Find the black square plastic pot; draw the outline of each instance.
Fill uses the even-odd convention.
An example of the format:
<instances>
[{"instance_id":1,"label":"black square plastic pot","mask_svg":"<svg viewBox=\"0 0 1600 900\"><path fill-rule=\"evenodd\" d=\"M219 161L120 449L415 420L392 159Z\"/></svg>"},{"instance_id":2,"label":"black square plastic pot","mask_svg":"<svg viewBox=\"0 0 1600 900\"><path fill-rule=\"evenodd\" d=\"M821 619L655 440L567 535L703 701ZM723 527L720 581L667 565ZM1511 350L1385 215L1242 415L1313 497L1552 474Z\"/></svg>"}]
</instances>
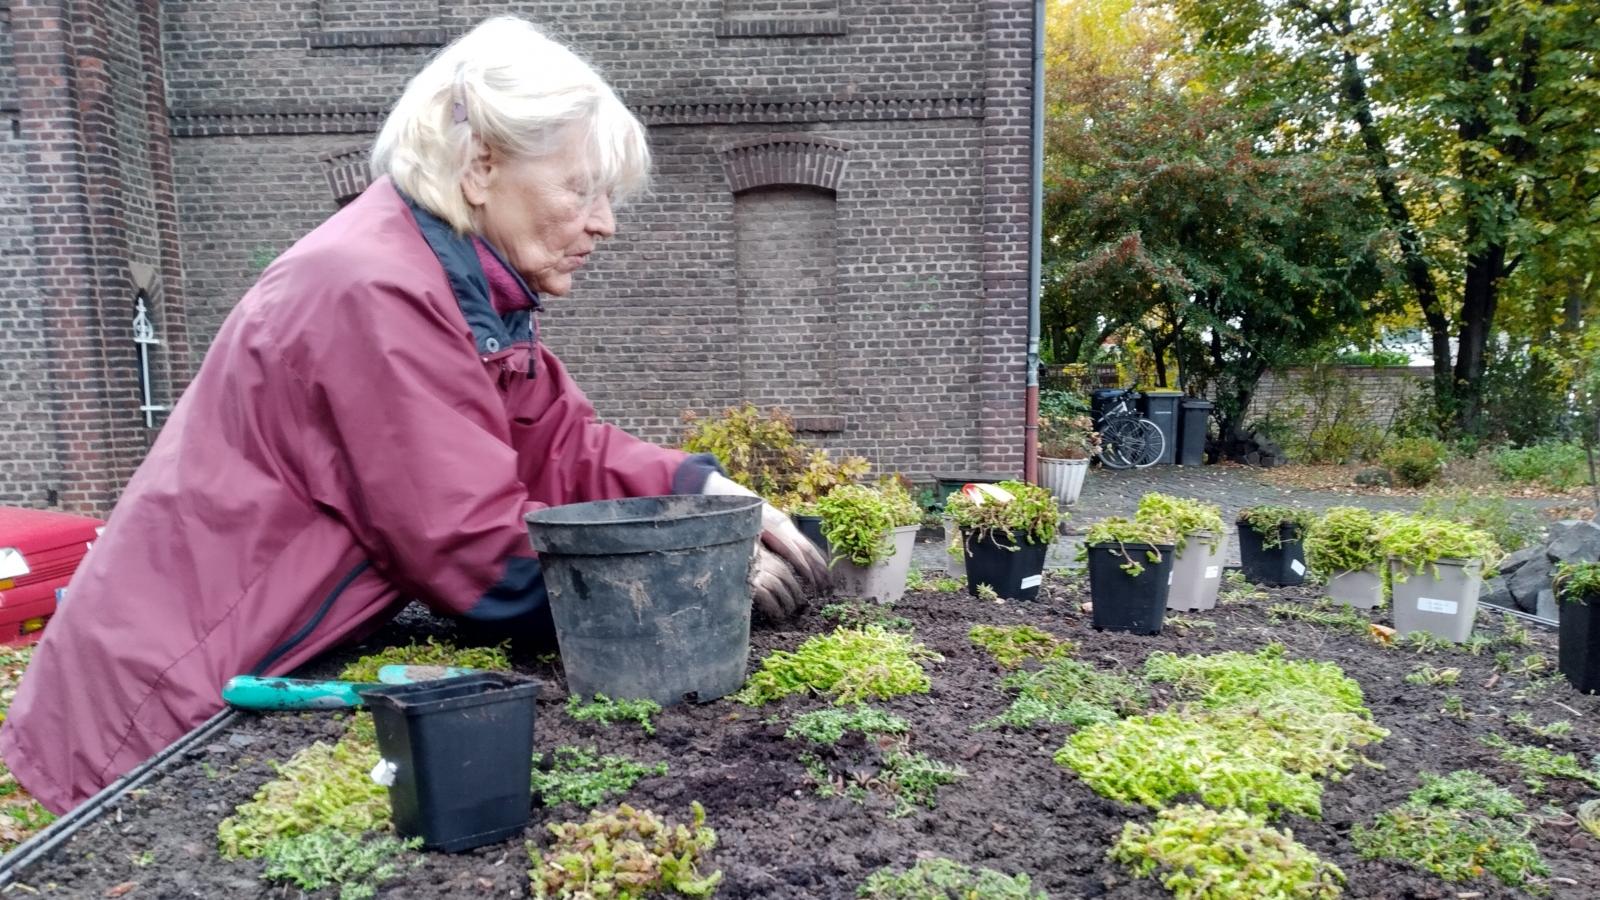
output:
<instances>
[{"instance_id":1,"label":"black square plastic pot","mask_svg":"<svg viewBox=\"0 0 1600 900\"><path fill-rule=\"evenodd\" d=\"M831 546L824 536L822 530L822 517L817 515L797 515L791 517L799 531L813 543L821 552L825 560L832 560Z\"/></svg>"},{"instance_id":2,"label":"black square plastic pot","mask_svg":"<svg viewBox=\"0 0 1600 900\"><path fill-rule=\"evenodd\" d=\"M519 836L529 820L532 797L531 779L537 684L493 672L452 678L364 690L360 694L373 714L380 754L396 768L389 792L396 830L401 836L423 838L425 848L455 853Z\"/></svg>"},{"instance_id":3,"label":"black square plastic pot","mask_svg":"<svg viewBox=\"0 0 1600 900\"><path fill-rule=\"evenodd\" d=\"M965 528L962 533L964 548L964 556L969 594L976 596L978 585L988 584L1000 598L1031 602L1036 599L1042 582L1042 573L1048 548L1047 544L1028 542L1012 545L999 542L993 534L981 540L973 538Z\"/></svg>"},{"instance_id":4,"label":"black square plastic pot","mask_svg":"<svg viewBox=\"0 0 1600 900\"><path fill-rule=\"evenodd\" d=\"M1306 572L1300 528L1292 525L1281 525L1279 531L1279 545L1268 549L1262 536L1246 522L1239 522L1238 527L1241 561L1241 566L1248 581L1271 586L1294 586L1304 583Z\"/></svg>"},{"instance_id":5,"label":"black square plastic pot","mask_svg":"<svg viewBox=\"0 0 1600 900\"><path fill-rule=\"evenodd\" d=\"M1092 606L1092 622L1096 629L1150 635L1159 634L1163 626L1173 568L1174 546L1127 543L1090 545L1087 550ZM1141 565L1140 573L1132 576L1123 568L1130 560ZM1159 562L1149 559L1152 552L1159 554Z\"/></svg>"},{"instance_id":6,"label":"black square plastic pot","mask_svg":"<svg viewBox=\"0 0 1600 900\"><path fill-rule=\"evenodd\" d=\"M1576 690L1582 693L1600 693L1600 596L1591 596L1580 599L1562 602L1559 607L1559 625L1558 652L1559 668Z\"/></svg>"}]
</instances>

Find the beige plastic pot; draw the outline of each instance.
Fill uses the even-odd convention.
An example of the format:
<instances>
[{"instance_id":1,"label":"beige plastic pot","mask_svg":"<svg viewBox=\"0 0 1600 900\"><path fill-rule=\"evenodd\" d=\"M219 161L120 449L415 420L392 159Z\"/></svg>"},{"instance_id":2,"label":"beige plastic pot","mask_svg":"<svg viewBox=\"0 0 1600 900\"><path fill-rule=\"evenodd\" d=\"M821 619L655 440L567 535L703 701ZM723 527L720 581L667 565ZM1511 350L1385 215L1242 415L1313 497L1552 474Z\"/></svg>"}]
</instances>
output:
<instances>
[{"instance_id":1,"label":"beige plastic pot","mask_svg":"<svg viewBox=\"0 0 1600 900\"><path fill-rule=\"evenodd\" d=\"M856 565L846 558L839 557L832 567L834 593L840 596L855 597L880 603L894 603L904 595L919 525L911 525L893 529L891 537L894 545L894 554L868 567Z\"/></svg>"},{"instance_id":2,"label":"beige plastic pot","mask_svg":"<svg viewBox=\"0 0 1600 900\"><path fill-rule=\"evenodd\" d=\"M1329 578L1326 588L1327 595L1339 603L1358 609L1374 609L1383 603L1383 580L1380 572L1375 565L1364 569L1342 572Z\"/></svg>"},{"instance_id":3,"label":"beige plastic pot","mask_svg":"<svg viewBox=\"0 0 1600 900\"><path fill-rule=\"evenodd\" d=\"M1453 559L1444 559L1418 573L1406 570L1394 559L1389 559L1394 627L1400 636L1420 631L1457 643L1467 640L1473 629L1481 584L1482 562Z\"/></svg>"},{"instance_id":4,"label":"beige plastic pot","mask_svg":"<svg viewBox=\"0 0 1600 900\"><path fill-rule=\"evenodd\" d=\"M1224 561L1224 544L1222 536L1206 532L1197 532L1187 535L1184 549L1175 555L1167 604L1169 611L1196 611L1215 608L1220 586Z\"/></svg>"}]
</instances>

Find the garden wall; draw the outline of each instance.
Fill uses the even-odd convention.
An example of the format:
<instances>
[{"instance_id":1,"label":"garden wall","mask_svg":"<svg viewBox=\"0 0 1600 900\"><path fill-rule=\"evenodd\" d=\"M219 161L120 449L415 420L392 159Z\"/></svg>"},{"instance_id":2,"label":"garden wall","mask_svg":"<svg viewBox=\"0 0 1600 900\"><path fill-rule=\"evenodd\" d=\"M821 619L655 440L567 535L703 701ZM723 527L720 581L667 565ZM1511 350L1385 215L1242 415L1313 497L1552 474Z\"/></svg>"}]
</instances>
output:
<instances>
[{"instance_id":1,"label":"garden wall","mask_svg":"<svg viewBox=\"0 0 1600 900\"><path fill-rule=\"evenodd\" d=\"M1380 429L1386 429L1393 424L1402 403L1427 385L1433 374L1430 366L1388 367L1358 366L1332 366L1324 370L1325 374L1345 382L1347 389L1359 397L1364 420ZM1248 419L1258 419L1272 413L1275 418L1302 432L1312 424L1310 417L1294 414L1296 407L1311 412L1316 406L1316 400L1308 394L1307 380L1315 371L1309 368L1293 368L1276 373L1268 373L1259 384Z\"/></svg>"}]
</instances>

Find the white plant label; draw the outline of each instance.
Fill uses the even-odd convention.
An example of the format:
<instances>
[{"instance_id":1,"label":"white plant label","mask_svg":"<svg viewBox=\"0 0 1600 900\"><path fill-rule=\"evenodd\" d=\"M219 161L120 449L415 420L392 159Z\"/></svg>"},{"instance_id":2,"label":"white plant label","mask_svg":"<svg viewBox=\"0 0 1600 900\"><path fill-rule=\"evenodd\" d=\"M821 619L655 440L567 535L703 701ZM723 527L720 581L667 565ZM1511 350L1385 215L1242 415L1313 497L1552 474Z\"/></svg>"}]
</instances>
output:
<instances>
[{"instance_id":1,"label":"white plant label","mask_svg":"<svg viewBox=\"0 0 1600 900\"><path fill-rule=\"evenodd\" d=\"M381 786L388 787L393 786L398 769L396 763L385 759L380 759L370 772L371 780Z\"/></svg>"},{"instance_id":2,"label":"white plant label","mask_svg":"<svg viewBox=\"0 0 1600 900\"><path fill-rule=\"evenodd\" d=\"M1300 560L1296 559L1297 560L1291 560L1290 566L1296 575L1304 575L1306 571L1306 567Z\"/></svg>"},{"instance_id":3,"label":"white plant label","mask_svg":"<svg viewBox=\"0 0 1600 900\"><path fill-rule=\"evenodd\" d=\"M1458 601L1447 600L1423 597L1419 597L1417 603L1418 611L1432 612L1450 615L1456 614L1458 609Z\"/></svg>"},{"instance_id":4,"label":"white plant label","mask_svg":"<svg viewBox=\"0 0 1600 900\"><path fill-rule=\"evenodd\" d=\"M1204 578L1207 579L1219 578L1221 574L1221 566L1210 566L1205 569Z\"/></svg>"},{"instance_id":5,"label":"white plant label","mask_svg":"<svg viewBox=\"0 0 1600 900\"><path fill-rule=\"evenodd\" d=\"M1169 571L1168 581L1167 583L1169 588L1173 582L1174 572Z\"/></svg>"},{"instance_id":6,"label":"white plant label","mask_svg":"<svg viewBox=\"0 0 1600 900\"><path fill-rule=\"evenodd\" d=\"M1027 577L1022 579L1020 583L1020 589L1026 589L1039 586L1042 580L1042 574Z\"/></svg>"}]
</instances>

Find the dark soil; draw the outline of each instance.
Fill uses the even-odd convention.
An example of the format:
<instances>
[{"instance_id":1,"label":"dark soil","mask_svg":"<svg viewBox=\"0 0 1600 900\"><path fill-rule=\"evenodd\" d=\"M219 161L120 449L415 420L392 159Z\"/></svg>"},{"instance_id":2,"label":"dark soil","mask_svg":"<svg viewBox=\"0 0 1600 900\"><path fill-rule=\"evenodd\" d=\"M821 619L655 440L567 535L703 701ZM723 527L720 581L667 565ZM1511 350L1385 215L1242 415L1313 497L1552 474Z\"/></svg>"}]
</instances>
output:
<instances>
[{"instance_id":1,"label":"dark soil","mask_svg":"<svg viewBox=\"0 0 1600 900\"><path fill-rule=\"evenodd\" d=\"M1346 896L1356 898L1531 897L1487 881L1453 885L1406 865L1359 860L1350 847L1349 829L1406 798L1421 771L1479 770L1524 798L1536 820L1530 833L1553 871L1548 897L1589 898L1600 884L1600 843L1571 821L1576 805L1596 793L1577 783L1550 779L1542 794L1530 795L1520 774L1477 739L1492 731L1524 743L1539 742L1506 721L1509 714L1526 711L1540 724L1568 719L1575 729L1551 745L1587 760L1600 744L1600 697L1578 696L1561 680L1519 701L1529 678L1494 674L1492 656L1387 650L1365 637L1267 616L1268 603L1315 597L1304 589L1273 590L1271 598L1174 618L1156 638L1098 633L1081 610L1085 588L1075 580L1048 577L1038 603L984 603L960 594L913 592L891 612L912 621L917 637L945 658L931 666L932 693L877 704L912 722L912 749L963 767L971 777L939 790L937 807L892 819L889 799L872 794L865 803L819 798L782 726L766 720L823 707L823 700L793 698L757 711L728 701L665 711L652 739L633 724L604 727L574 722L564 711L559 666L519 651L518 667L544 681L536 743L543 752L570 743L670 764L669 775L642 780L625 799L676 821L688 818L690 800L700 800L720 841L710 861L725 874L718 898L847 898L872 871L934 855L1029 876L1053 898L1148 898L1168 896L1154 880L1136 878L1104 857L1126 821L1152 819L1153 811L1103 799L1050 759L1069 729L973 731L972 726L1006 710L1010 699L996 687L1002 670L966 637L972 624L1032 623L1078 644L1078 658L1108 670L1137 673L1150 652L1209 653L1283 643L1292 657L1332 660L1360 682L1377 721L1393 733L1368 753L1383 769L1359 768L1341 782L1326 784L1321 822L1288 815L1280 824L1348 876ZM341 716L325 713L253 716L80 831L72 841L20 876L28 888L51 897L295 897L301 892L259 881L260 863L224 861L216 853L217 823L273 775L269 767L317 738L332 739L345 727ZM525 896L527 856L521 839L455 856L428 853L403 882L389 882L378 893L385 898ZM756 629L752 666L771 649L790 648L831 626L814 610L788 626ZM424 634L461 638L449 624L412 612L378 636L393 643ZM1455 687L1419 687L1403 679L1422 663L1461 668L1462 679ZM584 818L575 807L536 808L527 838L546 842L543 823ZM860 742L842 744L835 769L867 762L876 750ZM1459 694L1473 716L1464 721L1440 713L1445 694ZM1554 662L1554 634L1534 632L1535 648ZM318 665L326 675L370 644Z\"/></svg>"}]
</instances>

